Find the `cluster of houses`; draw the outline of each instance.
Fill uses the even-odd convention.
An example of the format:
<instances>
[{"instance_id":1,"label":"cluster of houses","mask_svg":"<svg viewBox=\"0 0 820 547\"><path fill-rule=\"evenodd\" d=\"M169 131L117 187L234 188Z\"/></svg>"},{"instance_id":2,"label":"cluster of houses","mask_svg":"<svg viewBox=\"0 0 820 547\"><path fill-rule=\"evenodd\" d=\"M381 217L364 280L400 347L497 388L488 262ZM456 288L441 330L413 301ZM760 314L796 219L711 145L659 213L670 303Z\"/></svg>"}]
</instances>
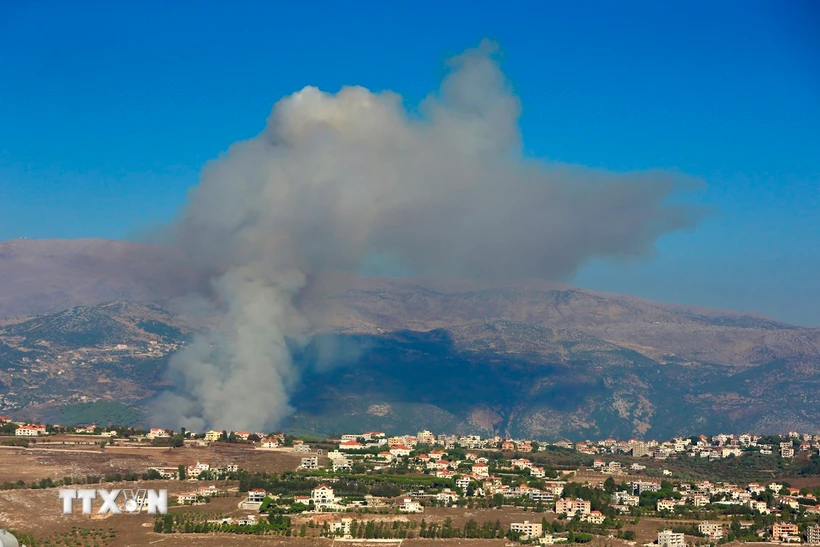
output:
<instances>
[{"instance_id":1,"label":"cluster of houses","mask_svg":"<svg viewBox=\"0 0 820 547\"><path fill-rule=\"evenodd\" d=\"M552 445L591 455L602 454L622 454L637 457L645 456L660 460L683 454L710 460L741 456L744 452L757 451L765 455L777 454L785 458L792 458L799 452L820 453L820 434L788 432L778 444L768 444L762 441L763 436L748 434L720 434L709 437L702 435L695 437L679 437L666 441L632 439L628 441L620 441L610 438L604 440L575 442L563 441L549 443L507 438L496 436L484 438L478 435L461 435L435 434L426 430L416 434L388 437L382 432L372 432L342 435L339 449L343 451L368 451L373 448L387 446L394 455L399 455L402 450L411 450L418 445L429 445L440 446L447 450L455 448L474 449L497 449L522 453L531 452L541 446Z\"/></svg>"},{"instance_id":2,"label":"cluster of houses","mask_svg":"<svg viewBox=\"0 0 820 547\"><path fill-rule=\"evenodd\" d=\"M793 458L798 452L820 453L820 434L790 432L782 437L778 445L762 441L771 437L748 434L720 434L711 436L677 437L667 441L633 439L623 442L612 438L595 441L586 440L577 442L561 441L549 443L495 436L436 434L424 429L415 435L388 436L383 432L371 432L341 435L338 451L351 453L358 452L370 452L379 448L385 458L388 452L394 457L406 456L418 445L436 446L448 450L456 448L469 449L499 449L503 451L526 453L547 445L557 446L591 455L606 454L622 454L637 457L645 456L661 460L678 455L688 455L701 458L716 459L741 456L744 452L757 451L764 455L777 454L785 458ZM233 431L228 434L240 440L256 442L259 449L276 449L284 444L284 434L266 434L261 432ZM36 436L46 434L45 426L38 424L21 424L15 434L19 436ZM103 431L94 424L75 428L76 433L94 433L100 431L102 435L115 436L113 430ZM166 429L152 428L145 437L149 439L171 437L174 432ZM228 433L220 430L210 430L204 433L204 442L217 442ZM293 444L293 451L311 452L310 446L296 439ZM10 418L0 415L0 424L11 422ZM188 432L189 437L203 437L192 432Z\"/></svg>"},{"instance_id":3,"label":"cluster of houses","mask_svg":"<svg viewBox=\"0 0 820 547\"><path fill-rule=\"evenodd\" d=\"M391 450L395 448L407 450L408 454L416 445L430 445L440 446L447 450L456 448L475 449L501 449L506 451L531 452L534 448L533 442L529 440L515 440L498 436L483 438L478 435L463 435L435 434L429 431L420 431L415 435L406 435L387 437L384 432L369 432L358 434L346 434L341 436L340 450L355 451L368 450L375 447L389 446Z\"/></svg>"},{"instance_id":4,"label":"cluster of houses","mask_svg":"<svg viewBox=\"0 0 820 547\"><path fill-rule=\"evenodd\" d=\"M801 494L798 489L786 487L778 483L771 483L765 486L753 482L742 488L737 485L721 483L714 484L707 480L695 482L693 486L683 482L674 488L680 495L679 499L664 499L657 501L657 512L674 512L686 506L701 507L711 504L728 505L743 505L755 512L763 514L777 513L784 507L810 515L820 515L820 501L811 493ZM657 483L642 481L636 481L630 484L634 492L640 492L643 488L658 491L661 486ZM771 506L759 499L766 492L770 492L773 502ZM637 505L633 497L623 502L626 505Z\"/></svg>"},{"instance_id":5,"label":"cluster of houses","mask_svg":"<svg viewBox=\"0 0 820 547\"><path fill-rule=\"evenodd\" d=\"M769 444L762 441L762 436L747 434L720 434L709 437L702 435L694 437L677 437L669 441L643 440L634 439L627 441L618 441L611 438L600 441L586 441L574 443L562 442L554 444L579 451L586 454L626 454L636 457L646 456L661 460L677 455L685 455L712 460L740 456L745 452L756 451L764 455L778 454L784 458L792 458L799 452L806 452L816 454L820 451L820 434L799 433L793 431L784 436L778 444Z\"/></svg>"},{"instance_id":6,"label":"cluster of houses","mask_svg":"<svg viewBox=\"0 0 820 547\"><path fill-rule=\"evenodd\" d=\"M771 525L771 541L782 543L798 543L802 541L798 525L793 523L778 522ZM685 534L668 530L658 531L658 537L657 541L658 547L686 547ZM704 521L698 525L698 531L712 541L717 542L724 538L724 524ZM814 525L806 528L805 541L811 545L820 545L820 525Z\"/></svg>"},{"instance_id":7,"label":"cluster of houses","mask_svg":"<svg viewBox=\"0 0 820 547\"><path fill-rule=\"evenodd\" d=\"M229 474L237 472L239 468L236 464L231 464L224 466L212 466L206 463L198 462L194 464L189 465L184 468L186 478L191 479L201 479L205 473L209 479L217 480L227 478ZM152 467L148 469L159 474L162 479L175 480L179 479L179 467Z\"/></svg>"}]
</instances>

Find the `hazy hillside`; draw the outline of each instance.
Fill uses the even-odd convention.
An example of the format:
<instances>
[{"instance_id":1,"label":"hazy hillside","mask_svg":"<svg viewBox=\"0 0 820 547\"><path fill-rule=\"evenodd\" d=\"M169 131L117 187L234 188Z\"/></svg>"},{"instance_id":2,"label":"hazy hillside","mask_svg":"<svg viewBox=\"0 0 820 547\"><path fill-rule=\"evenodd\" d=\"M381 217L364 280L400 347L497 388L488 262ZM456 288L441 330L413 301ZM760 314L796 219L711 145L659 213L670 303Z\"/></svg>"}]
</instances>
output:
<instances>
[{"instance_id":1,"label":"hazy hillside","mask_svg":"<svg viewBox=\"0 0 820 547\"><path fill-rule=\"evenodd\" d=\"M297 410L286 425L326 432L366 428L396 431L425 427L458 431L500 432L537 437L639 436L749 429L753 430L820 429L820 329L803 329L758 316L651 302L626 296L606 295L546 282L523 283L513 287L490 287L459 280L399 280L335 276L316 283L299 301L318 334L333 336L347 359L315 366L315 354L310 347L298 357L306 374L292 401ZM114 293L135 300L162 301L179 294L177 282L151 283L150 247L112 242L17 242L0 244L1 272L12 272L12 286L0 283L0 310L33 311L67 301L85 306L0 322L0 411L8 412L27 407L34 414L58 416L60 407L104 400L139 406L166 386L163 374L168 359L194 328L191 318L177 315L156 304L119 301L97 305ZM71 407L69 415L86 415L88 410ZM88 268L88 261L107 267Z\"/></svg>"},{"instance_id":2,"label":"hazy hillside","mask_svg":"<svg viewBox=\"0 0 820 547\"><path fill-rule=\"evenodd\" d=\"M177 293L180 277L167 275L168 269L157 267L165 259L156 248L146 245L121 241L90 239L60 240L39 240L15 239L0 243L0 318L37 314L63 310L76 306L88 306L114 300L128 300L145 301L164 300Z\"/></svg>"}]
</instances>

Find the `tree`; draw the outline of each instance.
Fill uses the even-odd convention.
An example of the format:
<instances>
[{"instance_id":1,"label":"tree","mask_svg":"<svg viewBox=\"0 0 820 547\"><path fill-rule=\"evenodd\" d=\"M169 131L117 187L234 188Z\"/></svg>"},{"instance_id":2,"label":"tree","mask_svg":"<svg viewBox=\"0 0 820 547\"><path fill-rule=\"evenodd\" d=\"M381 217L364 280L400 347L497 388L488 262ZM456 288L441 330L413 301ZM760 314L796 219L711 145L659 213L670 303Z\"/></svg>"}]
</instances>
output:
<instances>
[{"instance_id":1,"label":"tree","mask_svg":"<svg viewBox=\"0 0 820 547\"><path fill-rule=\"evenodd\" d=\"M178 476L179 480L185 480L186 478L186 467L182 464L181 463L178 467Z\"/></svg>"},{"instance_id":2,"label":"tree","mask_svg":"<svg viewBox=\"0 0 820 547\"><path fill-rule=\"evenodd\" d=\"M605 480L604 485L604 489L607 493L611 493L615 492L617 488L617 485L612 475Z\"/></svg>"}]
</instances>

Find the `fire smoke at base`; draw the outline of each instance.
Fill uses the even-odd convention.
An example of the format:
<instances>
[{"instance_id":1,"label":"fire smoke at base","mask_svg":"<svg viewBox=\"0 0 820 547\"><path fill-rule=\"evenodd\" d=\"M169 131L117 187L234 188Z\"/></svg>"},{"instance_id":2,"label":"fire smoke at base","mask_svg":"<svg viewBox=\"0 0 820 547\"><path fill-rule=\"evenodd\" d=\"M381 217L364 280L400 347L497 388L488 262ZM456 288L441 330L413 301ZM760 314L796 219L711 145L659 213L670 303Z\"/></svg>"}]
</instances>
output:
<instances>
[{"instance_id":1,"label":"fire smoke at base","mask_svg":"<svg viewBox=\"0 0 820 547\"><path fill-rule=\"evenodd\" d=\"M271 429L292 411L288 396L300 379L300 371L291 356L289 341L304 342L308 326L294 301L313 277L329 272L356 272L372 256L389 257L397 265L418 275L472 277L501 282L526 278L564 279L592 257L635 257L649 252L659 235L694 225L698 212L666 202L677 190L692 187L696 181L665 171L616 174L524 158L518 124L520 105L498 65L493 44L485 42L450 61L450 72L439 89L419 106L418 114L406 112L398 95L388 92L373 93L361 87L345 87L333 96L310 86L276 103L262 134L232 146L224 156L209 163L177 223L169 229L169 244L211 279L211 296L220 308L220 323L211 331L200 335L171 359L170 373L178 389L161 397L155 415L157 422L199 430L206 427L257 430Z\"/></svg>"}]
</instances>

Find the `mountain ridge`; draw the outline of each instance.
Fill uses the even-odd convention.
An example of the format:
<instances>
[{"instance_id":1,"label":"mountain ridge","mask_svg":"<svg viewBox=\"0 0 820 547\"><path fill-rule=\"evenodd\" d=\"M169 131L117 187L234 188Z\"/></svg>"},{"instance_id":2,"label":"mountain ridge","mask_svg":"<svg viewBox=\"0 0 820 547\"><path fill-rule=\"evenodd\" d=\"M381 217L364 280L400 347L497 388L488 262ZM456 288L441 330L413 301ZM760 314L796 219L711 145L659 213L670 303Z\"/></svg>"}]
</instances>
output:
<instances>
[{"instance_id":1,"label":"mountain ridge","mask_svg":"<svg viewBox=\"0 0 820 547\"><path fill-rule=\"evenodd\" d=\"M284 426L333 433L366 423L368 428L394 431L423 426L438 430L491 432L540 438L601 436L662 436L734 428L754 430L820 428L820 329L794 326L759 315L654 302L622 295L609 295L536 279L501 288L468 280L405 278L401 279L335 275L315 279L297 300L316 337L332 337L336 362L320 364L309 348L300 356L303 378L292 398L295 410ZM209 315L190 314L190 306L179 304L191 272L160 280L169 263L151 264L152 258L167 260L155 247L109 241L39 242L33 245L16 240L12 246L0 242L0 272L11 273L12 284L0 283L0 315L25 308L26 295L35 295L29 317L0 319L0 410L54 416L61 405L106 401L144 407L158 392L173 387L164 376L167 360L195 330L208 324ZM76 305L40 314L42 306L57 306L68 302Z\"/></svg>"}]
</instances>

